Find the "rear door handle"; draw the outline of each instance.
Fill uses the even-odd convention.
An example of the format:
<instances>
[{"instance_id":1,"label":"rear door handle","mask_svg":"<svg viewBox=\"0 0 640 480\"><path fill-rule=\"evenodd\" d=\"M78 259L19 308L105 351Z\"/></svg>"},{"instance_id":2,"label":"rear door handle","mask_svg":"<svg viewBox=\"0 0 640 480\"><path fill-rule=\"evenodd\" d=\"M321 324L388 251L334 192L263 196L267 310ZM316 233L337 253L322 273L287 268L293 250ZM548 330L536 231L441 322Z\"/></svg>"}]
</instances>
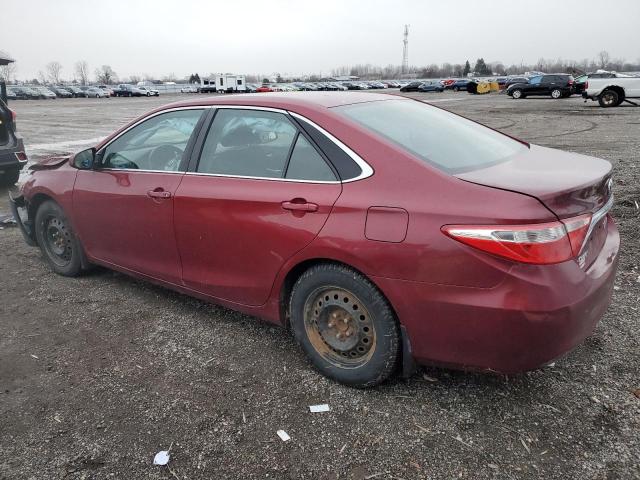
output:
<instances>
[{"instance_id":1,"label":"rear door handle","mask_svg":"<svg viewBox=\"0 0 640 480\"><path fill-rule=\"evenodd\" d=\"M286 210L308 212L314 212L318 210L318 205L316 204L303 201L286 201L282 203L282 208Z\"/></svg>"},{"instance_id":2,"label":"rear door handle","mask_svg":"<svg viewBox=\"0 0 640 480\"><path fill-rule=\"evenodd\" d=\"M159 189L154 189L156 190L151 190L147 191L147 195L152 198L160 198L164 199L171 198L172 195L171 192L166 191Z\"/></svg>"}]
</instances>

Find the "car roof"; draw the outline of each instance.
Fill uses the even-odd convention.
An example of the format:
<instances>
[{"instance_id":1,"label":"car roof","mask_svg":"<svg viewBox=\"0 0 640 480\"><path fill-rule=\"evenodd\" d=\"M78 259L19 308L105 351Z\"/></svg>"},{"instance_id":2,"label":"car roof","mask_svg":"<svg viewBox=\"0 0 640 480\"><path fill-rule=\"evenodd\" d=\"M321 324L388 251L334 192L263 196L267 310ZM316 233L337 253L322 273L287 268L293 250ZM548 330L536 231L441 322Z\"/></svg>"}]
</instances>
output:
<instances>
[{"instance_id":1,"label":"car roof","mask_svg":"<svg viewBox=\"0 0 640 480\"><path fill-rule=\"evenodd\" d=\"M282 92L247 94L232 96L219 96L176 102L163 107L161 109L193 106L238 105L295 110L299 108L306 108L320 110L345 105L377 101L405 99L407 98L395 95L358 92L340 92L320 91L318 92Z\"/></svg>"}]
</instances>

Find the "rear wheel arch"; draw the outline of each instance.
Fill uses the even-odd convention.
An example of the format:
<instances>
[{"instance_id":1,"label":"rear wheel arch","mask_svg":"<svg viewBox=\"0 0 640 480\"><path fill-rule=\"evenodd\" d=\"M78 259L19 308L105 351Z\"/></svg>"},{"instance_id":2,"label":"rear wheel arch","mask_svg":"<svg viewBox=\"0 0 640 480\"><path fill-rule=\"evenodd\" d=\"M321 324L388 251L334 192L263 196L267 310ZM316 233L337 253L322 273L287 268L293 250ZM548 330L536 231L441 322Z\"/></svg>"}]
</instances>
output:
<instances>
[{"instance_id":1,"label":"rear wheel arch","mask_svg":"<svg viewBox=\"0 0 640 480\"><path fill-rule=\"evenodd\" d=\"M331 265L348 269L353 271L368 280L380 293L385 299L393 313L399 326L401 324L396 311L392 303L386 294L376 283L371 277L359 269L345 262L329 258L311 258L300 262L293 266L287 273L281 284L279 295L280 321L285 328L290 329L290 318L289 305L294 285L303 274L312 268L321 265Z\"/></svg>"}]
</instances>

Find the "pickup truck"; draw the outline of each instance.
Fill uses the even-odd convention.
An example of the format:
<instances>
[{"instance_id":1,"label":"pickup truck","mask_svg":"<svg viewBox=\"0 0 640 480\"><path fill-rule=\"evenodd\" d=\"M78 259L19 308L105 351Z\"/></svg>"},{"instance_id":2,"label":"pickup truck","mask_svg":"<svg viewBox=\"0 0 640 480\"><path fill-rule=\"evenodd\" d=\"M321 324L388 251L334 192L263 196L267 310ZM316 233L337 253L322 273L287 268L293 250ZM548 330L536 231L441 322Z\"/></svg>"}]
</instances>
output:
<instances>
[{"instance_id":1,"label":"pickup truck","mask_svg":"<svg viewBox=\"0 0 640 480\"><path fill-rule=\"evenodd\" d=\"M629 99L640 99L640 77L636 77L612 72L607 75L597 75L593 77L590 75L585 85L584 93L582 94L585 99L597 100L602 108L615 107L626 101L636 106L640 105Z\"/></svg>"}]
</instances>

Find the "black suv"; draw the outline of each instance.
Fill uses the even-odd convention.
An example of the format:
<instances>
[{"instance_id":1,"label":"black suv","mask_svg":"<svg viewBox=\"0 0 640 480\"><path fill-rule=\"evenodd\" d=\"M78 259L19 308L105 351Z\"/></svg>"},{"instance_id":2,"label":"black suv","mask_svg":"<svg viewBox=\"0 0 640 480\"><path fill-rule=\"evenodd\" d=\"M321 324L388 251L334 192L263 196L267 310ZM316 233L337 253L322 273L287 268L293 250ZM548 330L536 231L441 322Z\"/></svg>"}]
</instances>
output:
<instances>
[{"instance_id":1,"label":"black suv","mask_svg":"<svg viewBox=\"0 0 640 480\"><path fill-rule=\"evenodd\" d=\"M506 93L515 99L525 98L527 96L549 96L556 99L568 97L574 93L574 80L573 76L566 74L546 74L535 76L530 78L527 83L516 83L511 85L507 88Z\"/></svg>"},{"instance_id":2,"label":"black suv","mask_svg":"<svg viewBox=\"0 0 640 480\"><path fill-rule=\"evenodd\" d=\"M0 98L0 184L6 186L15 184L18 179L20 171L27 162L27 157L24 151L23 139L16 133L15 115L8 107L4 101Z\"/></svg>"}]
</instances>

